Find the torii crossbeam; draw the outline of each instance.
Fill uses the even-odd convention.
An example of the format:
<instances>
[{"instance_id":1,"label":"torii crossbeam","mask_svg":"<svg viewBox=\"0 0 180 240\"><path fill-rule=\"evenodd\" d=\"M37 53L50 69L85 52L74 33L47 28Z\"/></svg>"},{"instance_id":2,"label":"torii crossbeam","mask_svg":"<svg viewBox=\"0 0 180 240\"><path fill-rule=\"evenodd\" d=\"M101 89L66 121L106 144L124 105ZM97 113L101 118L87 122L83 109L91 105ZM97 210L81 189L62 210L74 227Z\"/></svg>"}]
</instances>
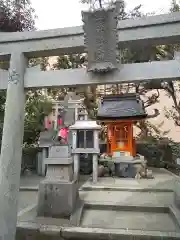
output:
<instances>
[{"instance_id":1,"label":"torii crossbeam","mask_svg":"<svg viewBox=\"0 0 180 240\"><path fill-rule=\"evenodd\" d=\"M102 78L86 72L86 69L65 70L61 70L42 72L37 67L25 69L24 82L24 88L31 88L72 86L72 85L76 86L94 84L103 84L123 82L133 82L151 80L166 80L179 79L180 75L179 64L175 59L171 61L157 62L119 65L119 69L113 73ZM0 33L0 60L9 60L12 52L16 51L23 54L25 58L45 56L56 56L60 54L79 53L83 53L85 50L83 34L83 27L74 27L42 31L5 33ZM144 46L161 44L178 43L180 38L180 32L177 30L180 29L180 14L178 13L155 16L151 16L146 18L133 20L123 20L118 23L118 40L119 48L123 48L129 46ZM8 71L2 70L0 68L0 89L6 89L8 82Z\"/></svg>"},{"instance_id":2,"label":"torii crossbeam","mask_svg":"<svg viewBox=\"0 0 180 240\"><path fill-rule=\"evenodd\" d=\"M18 49L22 51L28 57L56 56L61 54L78 53L83 53L85 49L84 42L84 34L82 25L76 27L72 27L48 30L40 31L24 32L4 33L0 33L0 47L1 59L7 55L10 55L14 49ZM118 30L118 39L119 47L122 48L132 45L136 46L137 45L142 46L164 44L170 44L179 43L180 31L179 33L180 25L180 13L172 13L168 14L153 16L151 16L138 19L131 19L120 21L119 20L117 28Z\"/></svg>"},{"instance_id":3,"label":"torii crossbeam","mask_svg":"<svg viewBox=\"0 0 180 240\"><path fill-rule=\"evenodd\" d=\"M27 59L31 57L50 56L56 56L60 54L79 53L86 52L82 27L74 27L72 28L67 28L44 31L27 32L19 33L0 33L0 60L10 60L10 66L9 71L0 70L0 89L7 89L6 104L1 151L0 168L0 239L7 240L13 240L15 237L17 214L17 203L19 186L21 162L24 119L25 93L24 88L33 88L71 86L128 82L138 81L159 80L175 80L180 78L179 58L169 61L129 64L124 65L118 64L117 66L112 64L115 70L102 75L88 72L84 69L48 71L43 73L37 68L27 69ZM134 20L128 20L120 21L116 29L117 33L117 48L123 48L129 46L144 46L161 44L180 43L180 13L173 13L166 15L155 16ZM112 31L111 37L115 40L115 31L111 29ZM97 56L102 58L106 55L101 53ZM114 18L109 12L113 25ZM100 32L102 33L105 29L101 26ZM91 61L93 58L93 54L91 54ZM95 70L98 67L93 66Z\"/></svg>"}]
</instances>

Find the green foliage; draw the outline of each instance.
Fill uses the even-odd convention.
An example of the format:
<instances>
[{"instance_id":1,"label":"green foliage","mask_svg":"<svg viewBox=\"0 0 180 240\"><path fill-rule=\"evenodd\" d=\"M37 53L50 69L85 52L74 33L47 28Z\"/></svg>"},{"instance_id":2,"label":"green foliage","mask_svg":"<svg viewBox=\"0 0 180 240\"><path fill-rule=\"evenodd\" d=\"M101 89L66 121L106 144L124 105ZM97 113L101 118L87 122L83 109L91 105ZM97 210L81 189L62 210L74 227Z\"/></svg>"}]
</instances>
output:
<instances>
[{"instance_id":1,"label":"green foliage","mask_svg":"<svg viewBox=\"0 0 180 240\"><path fill-rule=\"evenodd\" d=\"M24 145L31 145L36 143L38 139L39 134L43 127L44 117L50 113L52 109L52 104L45 94L43 94L44 90L39 90L35 91L28 91L26 94L25 118L24 131ZM29 0L18 1L6 0L0 0L0 31L9 32L15 31L34 30L35 28L35 19L36 17L34 9L33 9ZM6 92L1 90L0 95L0 139L2 135L3 124L4 118L4 111L6 96ZM29 67L32 67L40 64L41 70L45 71L48 65L48 58L43 58L29 59ZM0 68L7 70L9 66L9 62L0 62Z\"/></svg>"},{"instance_id":2,"label":"green foliage","mask_svg":"<svg viewBox=\"0 0 180 240\"><path fill-rule=\"evenodd\" d=\"M138 136L137 134L137 139L144 140L151 142L158 141L158 140L163 138L166 137L169 132L169 130L167 131L162 131L161 129L164 123L164 121L163 121L158 124L153 124L149 121L140 121L142 122L138 122L136 126L140 128L141 130L140 134ZM143 125L144 123L144 127Z\"/></svg>"},{"instance_id":3,"label":"green foliage","mask_svg":"<svg viewBox=\"0 0 180 240\"><path fill-rule=\"evenodd\" d=\"M0 0L0 31L9 32L14 32L18 31L31 30L35 28L35 20L36 16L35 14L35 10L32 8L31 3L29 0L20 1L8 0Z\"/></svg>"},{"instance_id":4,"label":"green foliage","mask_svg":"<svg viewBox=\"0 0 180 240\"><path fill-rule=\"evenodd\" d=\"M170 12L179 12L180 10L180 5L178 4L176 0L172 0L171 5Z\"/></svg>"},{"instance_id":5,"label":"green foliage","mask_svg":"<svg viewBox=\"0 0 180 240\"><path fill-rule=\"evenodd\" d=\"M81 3L86 4L88 4L90 8L91 9L95 9L100 8L109 7L113 6L116 1L117 0L81 0ZM118 2L120 10L120 16L122 17L125 13L124 8L125 10L125 2L122 0L118 1Z\"/></svg>"},{"instance_id":6,"label":"green foliage","mask_svg":"<svg viewBox=\"0 0 180 240\"><path fill-rule=\"evenodd\" d=\"M171 140L169 140L169 144L172 150L173 155L177 158L179 158L180 154L180 143L175 142Z\"/></svg>"},{"instance_id":7,"label":"green foliage","mask_svg":"<svg viewBox=\"0 0 180 240\"><path fill-rule=\"evenodd\" d=\"M49 100L47 96L42 93L43 92L39 90L34 92L30 91L28 92L25 110L25 117L24 136L24 143L29 145L34 144L38 141L39 135L39 133L43 130L44 118L46 116L52 111L52 104L51 100Z\"/></svg>"},{"instance_id":8,"label":"green foliage","mask_svg":"<svg viewBox=\"0 0 180 240\"><path fill-rule=\"evenodd\" d=\"M143 98L146 109L159 101L160 95L158 89L164 89L168 93L175 103L175 107L172 115L172 109L171 112L171 117L173 116L176 121L177 117L177 111L179 111L178 117L180 114L180 110L178 107L178 103L175 102L175 93L169 90L171 85L174 86L172 82L168 83L168 88L162 87L159 82L147 82L149 83L136 85L132 84L114 84L105 87L109 90L104 94L110 93L114 94L118 94L124 92L134 91L140 94ZM174 46L148 46L144 47L138 46L124 49L121 49L121 63L136 63L154 61L159 61L165 59L173 59L173 54ZM154 125L150 121L146 120L138 123L137 126L140 130L140 134L138 137L142 139L152 137L158 138L167 135L169 131L161 131L159 126ZM130 18L134 18L145 17L141 10L141 5L137 6L129 12L126 12L126 7L124 1L119 1L119 20L122 20ZM104 7L112 4L116 1L109 0L111 1L104 1L92 0L83 0L80 2L84 3L89 4L90 8L93 9L99 7ZM180 11L177 3L173 0L171 11ZM159 113L158 109L155 109L155 114L151 117L156 117ZM150 93L152 89L157 89L156 93Z\"/></svg>"},{"instance_id":9,"label":"green foliage","mask_svg":"<svg viewBox=\"0 0 180 240\"><path fill-rule=\"evenodd\" d=\"M37 58L29 59L28 67L33 67L39 65L41 70L43 71L47 71L46 70L49 65L49 58L47 57L40 57L42 58Z\"/></svg>"},{"instance_id":10,"label":"green foliage","mask_svg":"<svg viewBox=\"0 0 180 240\"><path fill-rule=\"evenodd\" d=\"M91 118L95 118L97 110L97 103L100 96L100 92L98 86L87 86L89 87L74 88L46 89L46 96L40 90L32 92L32 91L27 92L27 97L25 117L25 126L24 143L31 144L36 143L43 124L44 116L51 111L51 102L47 97L49 95L56 99L62 99L68 91L77 91L84 99L85 105ZM0 26L0 31L7 31L5 32L30 30L34 29L35 12L31 5L30 1L26 0L20 1L4 0L0 0L0 22L2 23ZM174 46L152 46L152 47L123 49L121 53L123 63L135 63L147 61L167 59L173 59L173 54ZM127 92L134 88L136 92L141 94L142 96L146 96L148 91L155 88L156 89L163 88L174 101L174 108L169 111L170 115L168 116L174 119L180 119L180 104L177 100L174 89L172 92L172 86L174 87L172 82L165 87L154 85L152 83L144 85L127 85L117 84L109 86L109 93L119 93L123 91ZM52 67L53 70L60 69L64 69L77 68L81 67L85 64L87 56L84 54L71 54L69 55L59 56ZM151 137L154 133L156 137L167 134L159 131L160 127L152 125L149 121L142 121L139 125L141 132L141 137ZM141 5L137 6L131 12L126 12L124 1L119 1L119 19L122 20L129 18L135 18L145 16L141 11ZM113 4L113 0L83 0L80 2L90 4L91 8L102 7ZM42 70L45 71L48 65L48 58L38 58L29 60L29 66L33 66L40 65ZM4 112L5 93L3 90L0 94L0 134L2 131ZM157 90L157 93L153 94L146 99L146 108L159 101L159 95ZM179 11L179 6L176 1L172 1L172 6L171 11ZM6 70L8 67L7 63L4 63L0 66ZM175 49L179 49L178 44Z\"/></svg>"}]
</instances>

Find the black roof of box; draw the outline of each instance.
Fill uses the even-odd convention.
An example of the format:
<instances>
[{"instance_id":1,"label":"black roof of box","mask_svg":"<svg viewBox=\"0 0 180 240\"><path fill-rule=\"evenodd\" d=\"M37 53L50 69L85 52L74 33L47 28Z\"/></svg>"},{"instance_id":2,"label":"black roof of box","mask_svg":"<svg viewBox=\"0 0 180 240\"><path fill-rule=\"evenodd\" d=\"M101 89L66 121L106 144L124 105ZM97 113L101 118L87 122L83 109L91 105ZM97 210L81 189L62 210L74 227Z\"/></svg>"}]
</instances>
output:
<instances>
[{"instance_id":1,"label":"black roof of box","mask_svg":"<svg viewBox=\"0 0 180 240\"><path fill-rule=\"evenodd\" d=\"M143 103L138 94L128 93L129 94L113 95L108 95L104 97L103 98L100 104L97 115L97 120L123 120L130 119L135 120L142 119L147 117Z\"/></svg>"}]
</instances>

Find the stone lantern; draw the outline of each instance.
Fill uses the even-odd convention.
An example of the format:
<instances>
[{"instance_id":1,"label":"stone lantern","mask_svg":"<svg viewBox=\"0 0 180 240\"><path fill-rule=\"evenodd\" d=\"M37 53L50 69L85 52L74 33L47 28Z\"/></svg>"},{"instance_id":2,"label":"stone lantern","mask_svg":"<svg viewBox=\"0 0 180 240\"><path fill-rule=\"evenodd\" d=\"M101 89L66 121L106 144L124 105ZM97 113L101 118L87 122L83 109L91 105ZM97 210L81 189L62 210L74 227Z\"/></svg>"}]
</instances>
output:
<instances>
[{"instance_id":1,"label":"stone lantern","mask_svg":"<svg viewBox=\"0 0 180 240\"><path fill-rule=\"evenodd\" d=\"M74 174L75 180L77 180L79 175L80 163L80 154L84 153L85 154L92 154L93 156L93 182L97 182L98 174L98 154L100 153L99 144L99 130L102 128L98 125L97 125L96 121L80 120L73 125L69 127L72 133L72 154L74 165Z\"/></svg>"},{"instance_id":2,"label":"stone lantern","mask_svg":"<svg viewBox=\"0 0 180 240\"><path fill-rule=\"evenodd\" d=\"M63 145L54 145L50 147L49 154L48 158L45 159L45 164L47 164L47 173L45 179L40 183L39 188L38 200L37 215L41 217L66 218L69 218L75 209L76 203L79 197L77 183L74 179L73 174L73 163L70 148L68 144Z\"/></svg>"}]
</instances>

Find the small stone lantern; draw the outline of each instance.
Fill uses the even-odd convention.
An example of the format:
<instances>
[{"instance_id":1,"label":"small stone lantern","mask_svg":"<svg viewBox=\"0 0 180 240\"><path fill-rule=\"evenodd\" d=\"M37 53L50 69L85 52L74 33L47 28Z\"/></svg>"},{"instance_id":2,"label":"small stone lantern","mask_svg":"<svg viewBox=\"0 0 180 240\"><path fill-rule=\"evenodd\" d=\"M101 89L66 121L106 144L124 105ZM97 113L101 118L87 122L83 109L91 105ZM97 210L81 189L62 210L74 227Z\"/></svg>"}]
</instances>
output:
<instances>
[{"instance_id":1,"label":"small stone lantern","mask_svg":"<svg viewBox=\"0 0 180 240\"><path fill-rule=\"evenodd\" d=\"M73 125L69 127L72 133L72 154L74 165L74 176L76 180L78 180L80 165L80 154L82 153L89 154L93 154L93 182L96 183L98 179L98 154L100 153L99 142L99 130L102 128L98 125L97 125L96 121L80 120ZM84 141L79 141L82 136L84 137Z\"/></svg>"},{"instance_id":2,"label":"small stone lantern","mask_svg":"<svg viewBox=\"0 0 180 240\"><path fill-rule=\"evenodd\" d=\"M37 212L37 216L41 217L62 218L69 218L75 209L76 203L79 197L77 183L74 179L73 174L73 162L69 145L63 144L65 145L54 145L50 147L49 154L48 158L45 159L45 164L47 164L47 173L45 179L40 183L39 188L38 201Z\"/></svg>"}]
</instances>

